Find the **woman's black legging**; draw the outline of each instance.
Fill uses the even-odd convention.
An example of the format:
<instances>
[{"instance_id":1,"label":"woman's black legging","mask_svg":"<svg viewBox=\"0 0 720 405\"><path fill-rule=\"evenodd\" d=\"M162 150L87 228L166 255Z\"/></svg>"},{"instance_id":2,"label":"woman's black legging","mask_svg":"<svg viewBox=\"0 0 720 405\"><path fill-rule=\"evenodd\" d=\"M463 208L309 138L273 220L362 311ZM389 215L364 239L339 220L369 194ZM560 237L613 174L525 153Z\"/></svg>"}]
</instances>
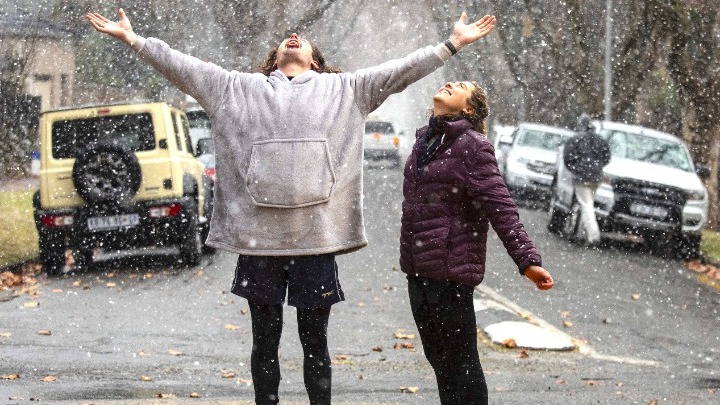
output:
<instances>
[{"instance_id":1,"label":"woman's black legging","mask_svg":"<svg viewBox=\"0 0 720 405\"><path fill-rule=\"evenodd\" d=\"M473 303L473 287L442 280L436 280L411 276L408 285L411 309L420 335L425 355L433 368L436 376L441 405L488 405L488 391L477 348L476 320Z\"/></svg>"},{"instance_id":2,"label":"woman's black legging","mask_svg":"<svg viewBox=\"0 0 720 405\"><path fill-rule=\"evenodd\" d=\"M278 392L280 380L280 372L278 354L283 321L283 305L259 305L249 301L252 321L253 344L251 358L251 370L255 392L255 400L257 405L279 404ZM310 309L297 308L297 316L299 335L304 354L304 381L311 405L330 405L331 397L331 366L329 353L327 345L327 329L330 311L331 307Z\"/></svg>"}]
</instances>

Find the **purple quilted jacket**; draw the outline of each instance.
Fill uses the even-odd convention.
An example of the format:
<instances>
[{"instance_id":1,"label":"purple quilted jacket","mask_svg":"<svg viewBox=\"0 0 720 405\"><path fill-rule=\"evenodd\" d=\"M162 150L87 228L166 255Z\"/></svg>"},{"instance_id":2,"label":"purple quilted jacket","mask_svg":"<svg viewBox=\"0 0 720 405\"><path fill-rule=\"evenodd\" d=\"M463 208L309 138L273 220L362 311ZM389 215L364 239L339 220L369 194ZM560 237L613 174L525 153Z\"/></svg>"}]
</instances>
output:
<instances>
[{"instance_id":1,"label":"purple quilted jacket","mask_svg":"<svg viewBox=\"0 0 720 405\"><path fill-rule=\"evenodd\" d=\"M418 154L425 149L428 126L421 128L417 131L415 145L405 167L404 172L400 259L401 268L404 273L436 279L445 279L464 284L475 286L482 282L485 271L487 236L490 223L521 272L530 265L541 265L541 258L519 219L518 210L508 191L500 174L492 145L485 136L473 130L469 121L461 120L446 123L445 137L419 176L417 168Z\"/></svg>"}]
</instances>

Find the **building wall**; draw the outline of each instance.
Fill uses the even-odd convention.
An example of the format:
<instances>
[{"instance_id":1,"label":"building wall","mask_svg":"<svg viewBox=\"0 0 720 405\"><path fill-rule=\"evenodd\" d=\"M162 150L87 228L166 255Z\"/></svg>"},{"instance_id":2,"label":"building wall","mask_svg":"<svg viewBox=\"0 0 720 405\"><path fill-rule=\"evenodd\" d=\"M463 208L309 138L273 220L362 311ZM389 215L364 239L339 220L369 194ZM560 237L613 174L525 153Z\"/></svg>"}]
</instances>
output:
<instances>
[{"instance_id":1,"label":"building wall","mask_svg":"<svg viewBox=\"0 0 720 405\"><path fill-rule=\"evenodd\" d=\"M55 39L49 38L39 38L32 43L20 38L6 37L0 39L0 48L6 49L11 46L17 53L21 54L27 51L32 51L32 56L28 68L28 73L25 85L26 92L31 95L41 97L41 110L46 110L72 105L75 79L75 56L72 48Z\"/></svg>"}]
</instances>

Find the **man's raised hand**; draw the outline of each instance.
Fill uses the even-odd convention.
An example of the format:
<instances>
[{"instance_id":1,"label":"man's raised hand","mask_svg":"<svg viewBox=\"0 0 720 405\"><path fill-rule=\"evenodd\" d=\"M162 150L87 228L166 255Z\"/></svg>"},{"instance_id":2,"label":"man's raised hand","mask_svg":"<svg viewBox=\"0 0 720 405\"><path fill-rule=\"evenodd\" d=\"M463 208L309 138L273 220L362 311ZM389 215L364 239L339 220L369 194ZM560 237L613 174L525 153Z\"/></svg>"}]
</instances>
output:
<instances>
[{"instance_id":1,"label":"man's raised hand","mask_svg":"<svg viewBox=\"0 0 720 405\"><path fill-rule=\"evenodd\" d=\"M465 12L463 12L459 20L455 23L453 32L450 36L450 40L458 50L463 47L489 34L494 28L496 21L496 16L486 15L477 21L467 25L468 18Z\"/></svg>"},{"instance_id":2,"label":"man's raised hand","mask_svg":"<svg viewBox=\"0 0 720 405\"><path fill-rule=\"evenodd\" d=\"M119 8L118 13L119 21L115 22L110 20L98 13L87 13L86 18L97 31L103 33L107 34L124 42L131 43L133 35L134 36L130 22L122 8Z\"/></svg>"}]
</instances>

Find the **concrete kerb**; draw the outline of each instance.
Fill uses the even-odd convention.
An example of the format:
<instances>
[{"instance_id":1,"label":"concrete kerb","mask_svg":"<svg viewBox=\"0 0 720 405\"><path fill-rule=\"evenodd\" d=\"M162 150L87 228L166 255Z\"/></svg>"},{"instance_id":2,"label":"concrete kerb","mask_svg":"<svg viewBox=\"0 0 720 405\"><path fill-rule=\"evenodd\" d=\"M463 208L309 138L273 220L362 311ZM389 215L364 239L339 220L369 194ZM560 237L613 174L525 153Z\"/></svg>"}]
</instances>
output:
<instances>
[{"instance_id":1,"label":"concrete kerb","mask_svg":"<svg viewBox=\"0 0 720 405\"><path fill-rule=\"evenodd\" d=\"M476 289L476 294L474 301L478 327L482 328L485 333L494 344L502 345L510 339L514 340L518 348L537 350L569 351L576 350L579 346L575 339L543 320L534 316L528 311L507 299L490 288L480 285Z\"/></svg>"}]
</instances>

